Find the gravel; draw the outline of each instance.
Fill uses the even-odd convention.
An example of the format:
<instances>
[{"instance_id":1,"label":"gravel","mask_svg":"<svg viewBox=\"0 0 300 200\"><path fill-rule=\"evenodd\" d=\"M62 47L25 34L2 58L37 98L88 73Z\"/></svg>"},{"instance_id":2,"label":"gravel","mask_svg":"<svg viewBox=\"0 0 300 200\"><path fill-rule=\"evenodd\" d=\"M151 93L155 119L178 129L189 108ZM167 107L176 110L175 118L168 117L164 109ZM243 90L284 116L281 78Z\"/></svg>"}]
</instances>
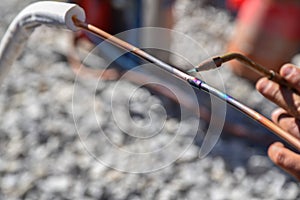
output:
<instances>
[{"instance_id":1,"label":"gravel","mask_svg":"<svg viewBox=\"0 0 300 200\"><path fill-rule=\"evenodd\" d=\"M167 104L175 110L177 105L145 88L125 80L104 82L94 79L75 76L64 56L70 40L70 32L46 27L40 27L34 32L21 57L15 62L0 91L0 199L18 200L22 199L144 199L296 199L300 197L298 182L290 176L272 164L266 154L266 145L258 145L254 142L228 135L220 138L210 153L204 158L199 158L199 153L208 123L190 114L182 118L167 115L169 111L163 108ZM206 57L223 53L234 23L230 15L220 8L213 7L203 1L190 1L178 0L175 6L176 21L175 30L182 32L201 44L204 49L188 51L189 55L184 55L191 63L198 62ZM228 69L224 68L220 72L226 91L248 105L268 116L275 106L260 96L248 82L233 75ZM0 37L2 37L9 23L23 7L33 1L28 0L20 1L4 0L0 6ZM269 135L268 131L233 109L229 107L226 120L230 122L237 121L246 127L254 126L256 131L260 131L262 135ZM176 41L171 44L173 50L191 48L185 41ZM209 83L215 84L216 77L214 73L203 74ZM183 67L188 67L174 57L172 62Z\"/></svg>"}]
</instances>

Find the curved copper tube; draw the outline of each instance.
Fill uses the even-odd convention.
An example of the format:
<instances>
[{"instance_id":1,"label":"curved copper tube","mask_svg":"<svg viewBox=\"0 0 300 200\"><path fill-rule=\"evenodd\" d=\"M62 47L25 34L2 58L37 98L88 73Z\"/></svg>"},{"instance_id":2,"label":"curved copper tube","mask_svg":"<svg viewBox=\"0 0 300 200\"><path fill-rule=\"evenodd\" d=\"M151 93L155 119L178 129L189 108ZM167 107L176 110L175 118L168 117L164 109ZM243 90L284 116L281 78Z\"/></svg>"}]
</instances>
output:
<instances>
[{"instance_id":1,"label":"curved copper tube","mask_svg":"<svg viewBox=\"0 0 300 200\"><path fill-rule=\"evenodd\" d=\"M135 55L139 56L147 61L152 63L169 72L175 76L181 79L187 81L191 85L197 88L207 92L225 101L234 107L260 123L291 145L300 151L300 140L294 136L285 131L275 124L270 120L254 110L241 103L232 97L214 88L201 80L186 73L160 60L138 48L96 27L90 24L88 24L79 20L75 17L72 18L76 26L90 32L107 40L113 44L130 52ZM219 66L224 62L237 58L245 62L250 62L245 57L240 54L229 54L222 57L217 57L210 60L206 64L211 67L215 68ZM258 65L254 65L260 73L265 73L269 75L273 72L268 72L264 70ZM277 77L273 75L269 77L271 78ZM278 81L280 79L273 79Z\"/></svg>"}]
</instances>

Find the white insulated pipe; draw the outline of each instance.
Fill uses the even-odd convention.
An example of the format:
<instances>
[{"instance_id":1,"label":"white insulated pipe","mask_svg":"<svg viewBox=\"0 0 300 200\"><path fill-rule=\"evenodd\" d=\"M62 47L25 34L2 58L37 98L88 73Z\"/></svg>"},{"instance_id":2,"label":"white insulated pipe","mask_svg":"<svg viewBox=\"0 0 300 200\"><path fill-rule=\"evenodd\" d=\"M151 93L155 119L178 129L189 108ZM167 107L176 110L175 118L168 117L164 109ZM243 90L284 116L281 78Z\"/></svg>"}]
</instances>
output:
<instances>
[{"instance_id":1,"label":"white insulated pipe","mask_svg":"<svg viewBox=\"0 0 300 200\"><path fill-rule=\"evenodd\" d=\"M13 63L18 57L31 34L35 28L43 24L51 26L61 27L75 31L79 30L73 22L72 17L74 16L81 21L85 21L85 13L83 9L77 5L68 3L48 1L43 1L35 3L28 6L21 11L12 22L8 28L2 39L0 43L0 85L7 74Z\"/></svg>"}]
</instances>

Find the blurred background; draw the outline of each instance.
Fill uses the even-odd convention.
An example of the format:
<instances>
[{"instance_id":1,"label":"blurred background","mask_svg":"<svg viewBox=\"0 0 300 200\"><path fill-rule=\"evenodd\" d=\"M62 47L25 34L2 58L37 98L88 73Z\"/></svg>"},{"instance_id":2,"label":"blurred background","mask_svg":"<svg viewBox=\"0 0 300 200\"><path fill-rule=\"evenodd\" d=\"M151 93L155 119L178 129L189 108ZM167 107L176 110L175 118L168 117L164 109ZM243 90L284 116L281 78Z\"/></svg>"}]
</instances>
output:
<instances>
[{"instance_id":1,"label":"blurred background","mask_svg":"<svg viewBox=\"0 0 300 200\"><path fill-rule=\"evenodd\" d=\"M87 34L74 34L69 31L41 26L35 30L21 56L14 64L0 91L0 199L156 199L297 199L300 195L297 181L274 165L267 157L267 146L278 138L249 118L231 107L227 107L225 123L221 136L212 150L205 158L199 158L199 152L210 123L210 96L202 92L195 92L200 106L200 112L192 112L190 108L180 108L189 104L189 97L185 92L185 86L170 77L165 77L159 69L151 71L157 82L171 85L178 89L184 102L177 102L166 88L146 85L140 88L141 80L131 76L122 78L123 73L137 66L140 61L127 54L113 63L107 63L106 59L114 58L113 50L106 50L112 47L93 48L102 41ZM113 4L114 12L104 12L103 20L94 19L96 24L115 34L125 30L145 26L157 26L173 29L177 34L168 36L168 31L161 35L165 46L170 52L152 49L148 51L184 70L208 57L222 54L233 48L232 35L237 33L237 10L228 8L223 0L129 1L115 0ZM220 88L252 108L269 117L271 112L276 106L263 98L254 88L253 79L248 80L234 74L228 65L219 70L200 74L208 83ZM3 0L0 6L0 37L3 36L9 24L24 7L35 1L29 0ZM149 46L157 40L157 36L141 31L147 35L142 36L129 33L121 36L138 46ZM99 79L99 72L107 68L111 69L103 79ZM296 64L300 64L296 50L290 60ZM87 68L79 69L78 64L82 59ZM96 9L87 8L86 12L91 15ZM183 52L182 56L171 52ZM149 75L143 71L141 77Z\"/></svg>"}]
</instances>

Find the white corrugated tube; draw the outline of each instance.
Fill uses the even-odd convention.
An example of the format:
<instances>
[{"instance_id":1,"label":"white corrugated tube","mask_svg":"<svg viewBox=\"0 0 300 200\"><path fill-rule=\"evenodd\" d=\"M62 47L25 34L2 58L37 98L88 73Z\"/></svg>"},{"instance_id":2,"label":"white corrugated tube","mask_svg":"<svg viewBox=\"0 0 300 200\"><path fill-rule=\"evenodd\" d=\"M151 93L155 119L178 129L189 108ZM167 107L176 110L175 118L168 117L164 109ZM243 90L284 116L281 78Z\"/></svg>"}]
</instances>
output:
<instances>
[{"instance_id":1,"label":"white corrugated tube","mask_svg":"<svg viewBox=\"0 0 300 200\"><path fill-rule=\"evenodd\" d=\"M75 4L59 2L45 1L34 3L28 6L20 12L10 25L7 30L0 44L0 85L7 74L13 63L19 56L26 42L35 28L43 24L51 26L62 27L73 31L77 31L78 29L71 18L74 16L81 21L85 21L85 13L82 8Z\"/></svg>"}]
</instances>

